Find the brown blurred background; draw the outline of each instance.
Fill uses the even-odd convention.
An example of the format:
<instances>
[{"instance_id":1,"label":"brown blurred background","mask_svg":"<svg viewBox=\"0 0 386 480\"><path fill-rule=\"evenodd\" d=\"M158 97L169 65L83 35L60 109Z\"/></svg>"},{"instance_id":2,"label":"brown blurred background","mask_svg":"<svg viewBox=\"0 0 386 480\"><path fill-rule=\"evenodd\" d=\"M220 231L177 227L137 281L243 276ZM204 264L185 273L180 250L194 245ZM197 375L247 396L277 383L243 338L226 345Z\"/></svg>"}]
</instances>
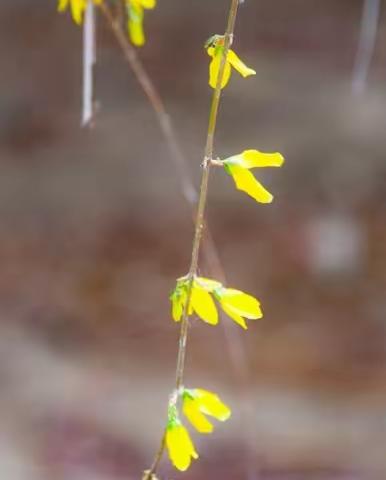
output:
<instances>
[{"instance_id":1,"label":"brown blurred background","mask_svg":"<svg viewBox=\"0 0 386 480\"><path fill-rule=\"evenodd\" d=\"M247 291L263 300L265 320L251 323L248 332L210 327L196 321L192 323L185 378L189 385L216 390L233 408L233 418L209 437L193 436L201 457L184 476L173 471L166 460L161 467L165 478L275 480L386 480L386 69L386 18L382 9L374 54L365 90L359 95L352 91L352 74L358 44L363 2L359 0L246 0L240 8L234 47L242 58L257 70L257 76L243 81L235 72L222 100L217 138L217 155L225 157L247 148L283 152L287 161L281 170L256 172L277 198L272 206L260 206L234 188L228 176L216 171L211 177L208 218L230 285ZM165 419L166 398L173 385L178 329L170 319L168 296L176 277L187 272L193 232L189 207L184 202L170 156L154 115L101 16L98 20L98 57L96 87L99 110L93 130L80 130L82 34L67 15L57 15L55 0L2 0L0 4L0 316L0 478L6 480L94 480L137 479L153 458ZM196 185L199 178L211 91L207 84L208 58L202 46L207 37L223 30L229 1L222 0L160 0L157 9L146 14L147 45L138 53L166 102ZM241 367L230 360L228 339L241 339L247 364Z\"/></svg>"}]
</instances>

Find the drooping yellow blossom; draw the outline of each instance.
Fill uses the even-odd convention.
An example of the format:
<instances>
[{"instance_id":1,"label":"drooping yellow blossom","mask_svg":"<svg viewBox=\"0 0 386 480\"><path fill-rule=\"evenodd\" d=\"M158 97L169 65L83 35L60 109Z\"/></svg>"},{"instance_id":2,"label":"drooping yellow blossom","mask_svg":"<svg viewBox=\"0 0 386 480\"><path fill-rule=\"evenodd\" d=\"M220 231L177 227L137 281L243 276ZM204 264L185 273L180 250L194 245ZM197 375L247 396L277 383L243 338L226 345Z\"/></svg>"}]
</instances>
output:
<instances>
[{"instance_id":1,"label":"drooping yellow blossom","mask_svg":"<svg viewBox=\"0 0 386 480\"><path fill-rule=\"evenodd\" d=\"M169 413L168 424L166 430L166 444L171 462L178 470L183 471L187 470L189 467L192 459L197 459L198 455L192 442L188 432L179 419L176 407L174 406L169 407Z\"/></svg>"},{"instance_id":2,"label":"drooping yellow blossom","mask_svg":"<svg viewBox=\"0 0 386 480\"><path fill-rule=\"evenodd\" d=\"M193 314L194 312L204 321L215 326L218 322L218 313L214 302L211 296L208 292L208 285L206 281L210 281L208 279L203 279L202 277L198 277L193 280L193 284L189 307L189 315ZM177 323L181 319L187 298L188 281L187 278L182 278L177 281L177 286L171 295L172 307L172 317ZM221 286L220 282L211 281L210 280L212 289Z\"/></svg>"},{"instance_id":3,"label":"drooping yellow blossom","mask_svg":"<svg viewBox=\"0 0 386 480\"><path fill-rule=\"evenodd\" d=\"M88 0L59 0L58 7L58 12L63 12L67 10L70 5L73 19L79 26L83 20L83 14L87 7ZM95 5L101 4L103 0L92 0Z\"/></svg>"},{"instance_id":4,"label":"drooping yellow blossom","mask_svg":"<svg viewBox=\"0 0 386 480\"><path fill-rule=\"evenodd\" d=\"M143 27L144 9L151 9L155 8L156 4L156 0L126 0L127 5L128 19L128 29L130 38L133 44L137 46L142 46L145 42L145 37Z\"/></svg>"},{"instance_id":5,"label":"drooping yellow blossom","mask_svg":"<svg viewBox=\"0 0 386 480\"><path fill-rule=\"evenodd\" d=\"M225 169L232 177L235 183L237 189L245 192L258 202L263 203L272 203L273 197L252 174L249 170L253 168L270 167L281 167L284 162L283 156L279 153L265 153L255 150L246 150L240 154L227 158L222 162Z\"/></svg>"},{"instance_id":6,"label":"drooping yellow blossom","mask_svg":"<svg viewBox=\"0 0 386 480\"><path fill-rule=\"evenodd\" d=\"M259 301L252 296L238 290L222 288L215 291L214 294L218 300L224 312L238 324L243 328L248 329L244 317L251 320L255 319L259 319L263 317L263 315Z\"/></svg>"},{"instance_id":7,"label":"drooping yellow blossom","mask_svg":"<svg viewBox=\"0 0 386 480\"><path fill-rule=\"evenodd\" d=\"M209 56L212 58L209 68L209 84L212 88L216 89L221 64L224 47L224 37L219 35L215 35L206 42L205 47ZM256 71L246 66L231 48L229 49L226 57L221 84L221 88L223 88L228 84L231 74L232 67L238 71L243 77L247 77L251 75L255 75Z\"/></svg>"},{"instance_id":8,"label":"drooping yellow blossom","mask_svg":"<svg viewBox=\"0 0 386 480\"><path fill-rule=\"evenodd\" d=\"M193 285L190 305L191 313L195 312L202 320L212 325L216 325L218 322L218 313L214 302L211 296L205 288L195 278Z\"/></svg>"},{"instance_id":9,"label":"drooping yellow blossom","mask_svg":"<svg viewBox=\"0 0 386 480\"><path fill-rule=\"evenodd\" d=\"M244 318L251 319L259 319L263 316L259 301L252 296L238 290L225 288L220 282L202 277L195 277L193 281L191 297L188 314L196 313L204 322L214 325L218 324L218 312L212 296L217 300L225 313L243 328L247 328ZM177 280L177 285L170 297L172 304L172 317L177 322L181 320L187 298L187 293L189 282L186 276Z\"/></svg>"},{"instance_id":10,"label":"drooping yellow blossom","mask_svg":"<svg viewBox=\"0 0 386 480\"><path fill-rule=\"evenodd\" d=\"M213 426L204 415L209 415L221 421L227 420L231 416L231 411L229 407L223 403L217 395L206 390L200 389L184 389L182 396L183 400L183 412L193 426L201 433L211 433L213 430Z\"/></svg>"}]
</instances>

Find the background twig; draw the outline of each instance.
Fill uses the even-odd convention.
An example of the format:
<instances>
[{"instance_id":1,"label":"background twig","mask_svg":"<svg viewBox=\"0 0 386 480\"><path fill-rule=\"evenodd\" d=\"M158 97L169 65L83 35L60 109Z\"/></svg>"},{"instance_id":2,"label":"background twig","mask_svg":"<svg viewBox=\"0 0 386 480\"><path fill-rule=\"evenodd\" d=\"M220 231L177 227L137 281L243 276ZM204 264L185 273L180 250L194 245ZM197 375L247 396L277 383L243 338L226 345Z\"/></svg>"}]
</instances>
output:
<instances>
[{"instance_id":1,"label":"background twig","mask_svg":"<svg viewBox=\"0 0 386 480\"><path fill-rule=\"evenodd\" d=\"M371 63L374 51L378 27L380 10L380 0L364 0L360 31L359 42L354 66L352 82L352 89L354 93L362 93L365 88L369 70Z\"/></svg>"},{"instance_id":2,"label":"background twig","mask_svg":"<svg viewBox=\"0 0 386 480\"><path fill-rule=\"evenodd\" d=\"M93 2L90 0L87 4L83 28L83 84L82 107L82 115L81 126L84 127L90 125L94 114L93 101L94 67L96 60L96 48L95 25L95 8Z\"/></svg>"}]
</instances>

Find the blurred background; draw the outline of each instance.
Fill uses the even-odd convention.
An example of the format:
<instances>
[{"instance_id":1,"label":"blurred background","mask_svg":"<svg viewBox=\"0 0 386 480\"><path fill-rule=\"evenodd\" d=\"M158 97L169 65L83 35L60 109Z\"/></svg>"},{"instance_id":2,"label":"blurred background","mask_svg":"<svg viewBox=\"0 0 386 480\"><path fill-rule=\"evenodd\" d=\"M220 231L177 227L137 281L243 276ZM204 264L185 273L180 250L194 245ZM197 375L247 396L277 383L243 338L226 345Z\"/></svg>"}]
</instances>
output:
<instances>
[{"instance_id":1,"label":"blurred background","mask_svg":"<svg viewBox=\"0 0 386 480\"><path fill-rule=\"evenodd\" d=\"M208 437L192 434L201 458L183 475L172 470L167 460L162 463L162 478L276 480L384 480L386 476L386 67L386 6L381 8L370 70L362 88L353 88L353 72L358 56L363 0L246 0L240 7L234 49L258 74L245 81L235 72L221 104L216 154L223 158L247 148L282 152L287 159L284 168L255 172L276 197L272 206L261 206L234 189L231 179L218 170L211 175L208 218L229 285L249 292L262 300L265 314L263 321L249 322L249 332L240 331L225 317L216 329L194 320L190 330L186 374L186 384L216 391L233 409L233 417ZM1 0L0 5L0 316L0 478L7 480L99 480L140 479L141 471L150 465L164 425L167 396L173 387L178 328L170 319L168 296L176 279L188 270L193 230L190 207L185 203L169 151L154 115L102 16L98 16L98 62L95 70L98 111L93 129L80 129L82 32L67 15L57 15L55 0ZM208 59L202 45L211 34L223 32L229 0L194 1L160 0L156 9L146 13L147 45L138 52L169 110L194 181L198 186L211 92L207 84ZM210 274L202 262L202 275Z\"/></svg>"}]
</instances>

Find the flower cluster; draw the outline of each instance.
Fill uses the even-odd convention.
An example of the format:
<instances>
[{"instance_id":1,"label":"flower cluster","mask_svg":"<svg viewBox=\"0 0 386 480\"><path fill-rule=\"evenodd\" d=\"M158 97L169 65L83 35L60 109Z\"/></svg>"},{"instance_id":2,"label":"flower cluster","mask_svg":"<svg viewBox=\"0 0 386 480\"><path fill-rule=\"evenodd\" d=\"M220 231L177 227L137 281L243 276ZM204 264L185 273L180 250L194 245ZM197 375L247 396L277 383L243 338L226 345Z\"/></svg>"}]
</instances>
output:
<instances>
[{"instance_id":1,"label":"flower cluster","mask_svg":"<svg viewBox=\"0 0 386 480\"><path fill-rule=\"evenodd\" d=\"M209 56L212 58L209 68L209 85L214 89L216 88L224 49L224 36L218 35L214 35L206 42L205 47ZM232 67L244 77L255 75L256 71L246 66L240 59L232 49L229 49L226 56L223 74L220 87L224 88L228 83L231 75Z\"/></svg>"},{"instance_id":2,"label":"flower cluster","mask_svg":"<svg viewBox=\"0 0 386 480\"><path fill-rule=\"evenodd\" d=\"M210 416L220 421L225 421L231 416L231 410L221 400L215 393L202 389L192 389L182 388L176 397L170 402L168 412L168 422L166 430L166 443L171 461L178 470L185 471L190 465L192 459L197 459L198 455L191 439L188 431L181 421L177 406L177 402L180 397L182 403L182 410L185 416L188 420L198 432L206 434L213 432L213 425L205 416Z\"/></svg>"},{"instance_id":3,"label":"flower cluster","mask_svg":"<svg viewBox=\"0 0 386 480\"><path fill-rule=\"evenodd\" d=\"M260 203L271 203L273 199L272 194L265 189L255 178L249 170L253 168L272 167L281 167L284 162L283 156L279 153L263 153L257 150L246 150L239 154L228 158L222 161L222 164L227 173L232 176L237 189L243 191Z\"/></svg>"},{"instance_id":4,"label":"flower cluster","mask_svg":"<svg viewBox=\"0 0 386 480\"><path fill-rule=\"evenodd\" d=\"M188 315L196 314L200 319L209 324L214 325L218 324L218 313L214 299L219 303L223 311L233 320L243 328L247 329L245 318L252 320L262 318L263 314L261 309L260 302L254 297L239 290L231 288L226 288L218 281L202 277L194 277L192 285L190 302L188 308ZM190 279L186 276L178 279L176 286L170 297L172 304L172 317L177 322L181 320L187 299L188 290L189 290Z\"/></svg>"},{"instance_id":5,"label":"flower cluster","mask_svg":"<svg viewBox=\"0 0 386 480\"><path fill-rule=\"evenodd\" d=\"M157 0L124 0L127 12L127 25L130 38L133 44L137 46L142 46L145 42L145 37L143 28L144 10L149 9L154 9L156 5ZM65 12L70 6L72 16L75 23L79 25L82 24L84 13L87 7L88 1L92 1L95 5L99 5L105 0L59 0L58 7L58 12Z\"/></svg>"}]
</instances>

